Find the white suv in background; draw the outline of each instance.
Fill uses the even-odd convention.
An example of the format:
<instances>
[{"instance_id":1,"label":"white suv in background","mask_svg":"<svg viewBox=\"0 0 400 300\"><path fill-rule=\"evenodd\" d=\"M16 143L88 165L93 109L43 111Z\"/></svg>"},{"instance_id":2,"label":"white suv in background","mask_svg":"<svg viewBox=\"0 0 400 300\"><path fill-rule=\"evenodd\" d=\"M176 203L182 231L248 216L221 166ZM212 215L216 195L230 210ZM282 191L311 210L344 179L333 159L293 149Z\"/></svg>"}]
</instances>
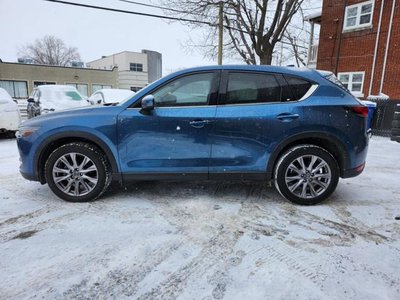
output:
<instances>
[{"instance_id":1,"label":"white suv in background","mask_svg":"<svg viewBox=\"0 0 400 300\"><path fill-rule=\"evenodd\" d=\"M32 94L28 99L27 111L29 119L44 113L63 110L72 108L81 107L89 105L89 104L86 98L80 94L76 88L72 86L62 85L42 85L35 88Z\"/></svg>"},{"instance_id":2,"label":"white suv in background","mask_svg":"<svg viewBox=\"0 0 400 300\"><path fill-rule=\"evenodd\" d=\"M20 123L21 119L17 103L16 103L4 88L0 88L0 131L1 133L8 132L13 132L17 130Z\"/></svg>"}]
</instances>

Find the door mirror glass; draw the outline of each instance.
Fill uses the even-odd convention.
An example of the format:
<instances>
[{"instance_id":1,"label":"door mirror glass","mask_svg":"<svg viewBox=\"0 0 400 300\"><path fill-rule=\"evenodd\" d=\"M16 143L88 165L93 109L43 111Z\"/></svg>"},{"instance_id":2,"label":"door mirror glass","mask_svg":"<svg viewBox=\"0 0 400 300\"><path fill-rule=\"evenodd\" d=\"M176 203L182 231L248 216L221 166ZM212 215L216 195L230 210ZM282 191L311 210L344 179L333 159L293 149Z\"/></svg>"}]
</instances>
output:
<instances>
[{"instance_id":1,"label":"door mirror glass","mask_svg":"<svg viewBox=\"0 0 400 300\"><path fill-rule=\"evenodd\" d=\"M154 108L154 96L150 94L150 95L145 96L141 101L141 113L145 114L149 114Z\"/></svg>"}]
</instances>

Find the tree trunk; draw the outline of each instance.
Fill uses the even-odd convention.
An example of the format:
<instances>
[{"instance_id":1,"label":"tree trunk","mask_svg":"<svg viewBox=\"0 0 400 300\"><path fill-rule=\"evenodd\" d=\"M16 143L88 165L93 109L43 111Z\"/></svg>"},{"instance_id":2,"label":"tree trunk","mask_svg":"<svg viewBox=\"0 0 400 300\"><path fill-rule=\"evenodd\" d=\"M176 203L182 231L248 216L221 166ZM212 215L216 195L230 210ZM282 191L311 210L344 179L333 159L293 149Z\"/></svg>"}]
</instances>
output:
<instances>
[{"instance_id":1,"label":"tree trunk","mask_svg":"<svg viewBox=\"0 0 400 300\"><path fill-rule=\"evenodd\" d=\"M259 57L260 59L260 65L271 65L272 61L272 58L273 48L271 45L270 49L268 49L260 53Z\"/></svg>"}]
</instances>

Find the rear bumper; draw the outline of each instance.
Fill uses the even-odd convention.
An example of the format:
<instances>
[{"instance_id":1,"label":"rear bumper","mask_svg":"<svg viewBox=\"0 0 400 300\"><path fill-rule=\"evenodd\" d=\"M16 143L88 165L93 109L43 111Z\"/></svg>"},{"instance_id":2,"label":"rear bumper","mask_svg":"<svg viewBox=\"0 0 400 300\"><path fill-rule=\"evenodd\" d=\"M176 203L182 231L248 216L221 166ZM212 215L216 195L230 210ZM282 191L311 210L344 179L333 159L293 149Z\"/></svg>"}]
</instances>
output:
<instances>
[{"instance_id":1,"label":"rear bumper","mask_svg":"<svg viewBox=\"0 0 400 300\"><path fill-rule=\"evenodd\" d=\"M344 178L348 178L355 177L361 174L363 171L365 167L365 161L364 163L353 169L344 170L341 177Z\"/></svg>"}]
</instances>

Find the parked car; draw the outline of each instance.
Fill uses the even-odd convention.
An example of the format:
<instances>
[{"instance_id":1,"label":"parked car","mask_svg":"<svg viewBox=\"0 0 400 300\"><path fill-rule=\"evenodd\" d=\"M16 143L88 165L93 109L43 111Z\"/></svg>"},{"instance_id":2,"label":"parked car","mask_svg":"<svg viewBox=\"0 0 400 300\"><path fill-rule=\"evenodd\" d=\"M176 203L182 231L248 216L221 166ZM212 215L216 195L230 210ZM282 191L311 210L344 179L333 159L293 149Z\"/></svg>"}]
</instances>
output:
<instances>
[{"instance_id":1,"label":"parked car","mask_svg":"<svg viewBox=\"0 0 400 300\"><path fill-rule=\"evenodd\" d=\"M80 94L76 88L72 86L62 85L42 85L35 88L32 94L28 99L27 111L28 115L28 119L32 118L39 115L50 112L63 110L72 108L81 107L89 105L88 101Z\"/></svg>"},{"instance_id":2,"label":"parked car","mask_svg":"<svg viewBox=\"0 0 400 300\"><path fill-rule=\"evenodd\" d=\"M88 99L88 100L91 105L106 104L120 103L121 102L129 97L131 97L135 94L133 91L125 89L102 89L95 91Z\"/></svg>"},{"instance_id":3,"label":"parked car","mask_svg":"<svg viewBox=\"0 0 400 300\"><path fill-rule=\"evenodd\" d=\"M314 70L266 66L214 66L188 69L167 76L138 91L133 97L117 105L86 108L50 114L24 123L17 134L21 161L20 172L26 179L47 183L53 192L64 200L78 202L96 199L106 190L112 180L123 182L131 180L249 180L272 181L283 197L297 204L315 204L327 198L336 188L339 177L346 178L359 175L364 169L368 146L366 127L368 109L345 89L332 73L321 73Z\"/></svg>"},{"instance_id":4,"label":"parked car","mask_svg":"<svg viewBox=\"0 0 400 300\"><path fill-rule=\"evenodd\" d=\"M9 132L16 132L21 121L20 113L17 104L8 93L4 88L0 88L0 115L1 113L0 122L0 133Z\"/></svg>"}]
</instances>

